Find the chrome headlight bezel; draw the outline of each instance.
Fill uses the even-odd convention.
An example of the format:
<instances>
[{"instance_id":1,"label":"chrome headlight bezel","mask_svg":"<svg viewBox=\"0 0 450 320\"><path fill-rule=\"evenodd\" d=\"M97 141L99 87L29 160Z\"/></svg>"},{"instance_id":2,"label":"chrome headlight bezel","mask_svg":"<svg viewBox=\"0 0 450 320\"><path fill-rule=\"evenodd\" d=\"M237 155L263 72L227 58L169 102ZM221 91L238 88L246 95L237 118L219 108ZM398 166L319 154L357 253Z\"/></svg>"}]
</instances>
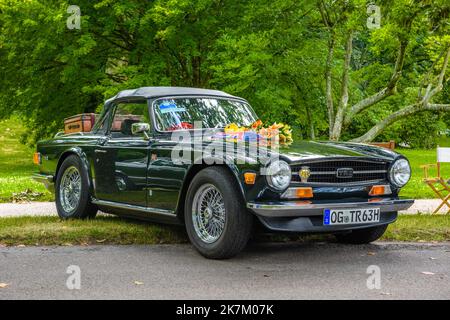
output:
<instances>
[{"instance_id":1,"label":"chrome headlight bezel","mask_svg":"<svg viewBox=\"0 0 450 320\"><path fill-rule=\"evenodd\" d=\"M266 168L266 180L269 186L273 189L277 191L282 191L286 190L289 186L291 182L291 177L292 173L289 165L286 161L282 160L276 160L271 162Z\"/></svg>"},{"instance_id":2,"label":"chrome headlight bezel","mask_svg":"<svg viewBox=\"0 0 450 320\"><path fill-rule=\"evenodd\" d=\"M409 163L407 159L405 158L401 158L399 159L398 159L392 163L389 169L389 179L392 184L399 188L400 188L406 185L410 179L411 175L411 168Z\"/></svg>"}]
</instances>

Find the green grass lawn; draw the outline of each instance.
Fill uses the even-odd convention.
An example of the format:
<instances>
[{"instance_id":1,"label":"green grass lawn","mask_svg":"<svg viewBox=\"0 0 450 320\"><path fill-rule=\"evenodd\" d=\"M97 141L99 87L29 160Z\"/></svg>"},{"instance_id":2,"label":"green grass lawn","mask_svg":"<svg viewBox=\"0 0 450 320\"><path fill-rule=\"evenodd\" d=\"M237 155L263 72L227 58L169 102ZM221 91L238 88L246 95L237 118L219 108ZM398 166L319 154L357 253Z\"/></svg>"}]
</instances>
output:
<instances>
[{"instance_id":1,"label":"green grass lawn","mask_svg":"<svg viewBox=\"0 0 450 320\"><path fill-rule=\"evenodd\" d=\"M142 222L111 216L101 216L91 220L76 220L62 221L57 217L16 217L0 219L0 245L7 246L25 245L30 246L61 245L130 244L143 244L184 243L188 241L184 228L177 226L161 225ZM392 241L428 242L435 241L450 241L450 215L401 215L395 223L390 225L387 231L381 240ZM256 237L256 241L273 241L277 242L296 241L335 241L331 235L306 235L301 237L277 235Z\"/></svg>"},{"instance_id":2,"label":"green grass lawn","mask_svg":"<svg viewBox=\"0 0 450 320\"><path fill-rule=\"evenodd\" d=\"M389 226L385 234L383 235L382 240L395 241L408 241L415 242L424 241L428 242L437 241L441 242L444 241L450 241L450 215L432 215L425 214L421 215L400 215L397 221Z\"/></svg>"},{"instance_id":3,"label":"green grass lawn","mask_svg":"<svg viewBox=\"0 0 450 320\"><path fill-rule=\"evenodd\" d=\"M57 217L13 217L0 219L0 245L76 245L99 244L151 244L174 243L182 243L187 242L187 237L182 227L146 223L112 216L103 217L98 217L92 220L74 220L62 221Z\"/></svg>"},{"instance_id":4,"label":"green grass lawn","mask_svg":"<svg viewBox=\"0 0 450 320\"><path fill-rule=\"evenodd\" d=\"M25 129L17 119L0 121L0 202L11 202L14 193L24 193L22 197L40 201L52 200L53 196L47 191L42 184L35 182L30 179L31 174L37 170L36 166L32 163L32 158L34 150L24 145L19 142L20 136ZM33 197L32 193L38 193Z\"/></svg>"},{"instance_id":5,"label":"green grass lawn","mask_svg":"<svg viewBox=\"0 0 450 320\"><path fill-rule=\"evenodd\" d=\"M396 151L407 157L410 163L412 171L412 175L410 180L406 186L401 191L400 196L418 199L424 199L437 198L434 192L422 181L424 176L423 171L424 170L419 167L424 164L429 164L436 163L436 150L417 150L397 149ZM441 167L441 175L450 179L450 164L443 164ZM432 169L430 172L430 176L436 175L436 170Z\"/></svg>"},{"instance_id":6,"label":"green grass lawn","mask_svg":"<svg viewBox=\"0 0 450 320\"><path fill-rule=\"evenodd\" d=\"M31 193L36 192L40 195L33 197L32 195L30 200L41 201L53 200L53 196L39 183L33 181L29 178L32 173L36 171L36 167L32 162L33 149L23 145L19 141L20 135L26 130L17 119L0 121L0 202L8 202L12 200L14 193L26 192ZM436 150L419 150L397 149L396 151L402 153L409 159L412 169L412 176L410 181L401 191L402 196L418 199L423 198L437 198L428 186L422 182L423 172L419 165L436 162ZM442 174L450 179L450 165L443 164L442 169ZM445 140L440 144L443 146L450 141ZM30 197L26 193L23 197L26 199Z\"/></svg>"}]
</instances>

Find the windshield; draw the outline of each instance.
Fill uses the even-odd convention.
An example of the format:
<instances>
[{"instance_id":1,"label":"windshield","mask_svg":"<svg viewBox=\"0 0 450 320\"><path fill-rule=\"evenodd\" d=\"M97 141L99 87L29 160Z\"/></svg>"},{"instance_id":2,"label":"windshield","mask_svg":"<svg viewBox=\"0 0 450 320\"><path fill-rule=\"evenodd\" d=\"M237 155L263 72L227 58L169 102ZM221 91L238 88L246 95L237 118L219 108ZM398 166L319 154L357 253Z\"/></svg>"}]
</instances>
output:
<instances>
[{"instance_id":1,"label":"windshield","mask_svg":"<svg viewBox=\"0 0 450 320\"><path fill-rule=\"evenodd\" d=\"M183 129L194 129L194 122L198 121L202 123L202 128L225 128L228 124L233 123L239 126L248 126L258 119L252 108L247 104L241 101L215 98L164 98L156 101L154 107L156 122L159 131L171 131Z\"/></svg>"}]
</instances>

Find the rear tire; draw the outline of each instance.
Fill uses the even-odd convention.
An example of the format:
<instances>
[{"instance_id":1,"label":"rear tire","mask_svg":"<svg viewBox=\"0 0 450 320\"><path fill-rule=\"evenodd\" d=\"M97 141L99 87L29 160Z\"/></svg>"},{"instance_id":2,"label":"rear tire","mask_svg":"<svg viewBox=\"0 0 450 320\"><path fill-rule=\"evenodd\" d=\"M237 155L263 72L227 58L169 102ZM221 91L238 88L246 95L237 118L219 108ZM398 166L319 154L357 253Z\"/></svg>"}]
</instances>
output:
<instances>
[{"instance_id":1,"label":"rear tire","mask_svg":"<svg viewBox=\"0 0 450 320\"><path fill-rule=\"evenodd\" d=\"M234 256L244 249L250 237L252 228L253 217L246 209L245 203L239 191L239 187L233 175L225 167L209 167L202 170L193 178L187 192L185 204L185 219L186 229L190 240L199 253L208 258L215 259L226 259Z\"/></svg>"},{"instance_id":2,"label":"rear tire","mask_svg":"<svg viewBox=\"0 0 450 320\"><path fill-rule=\"evenodd\" d=\"M384 233L389 225L385 225L379 226L361 229L354 230L349 233L341 234L337 234L335 235L339 243L356 244L367 244L372 242L380 238Z\"/></svg>"},{"instance_id":3,"label":"rear tire","mask_svg":"<svg viewBox=\"0 0 450 320\"><path fill-rule=\"evenodd\" d=\"M79 157L75 155L71 155L64 160L59 170L57 175L55 192L56 204L58 214L61 219L82 219L93 218L97 215L98 207L91 202L91 197L89 187L89 179L87 171L84 167Z\"/></svg>"}]
</instances>

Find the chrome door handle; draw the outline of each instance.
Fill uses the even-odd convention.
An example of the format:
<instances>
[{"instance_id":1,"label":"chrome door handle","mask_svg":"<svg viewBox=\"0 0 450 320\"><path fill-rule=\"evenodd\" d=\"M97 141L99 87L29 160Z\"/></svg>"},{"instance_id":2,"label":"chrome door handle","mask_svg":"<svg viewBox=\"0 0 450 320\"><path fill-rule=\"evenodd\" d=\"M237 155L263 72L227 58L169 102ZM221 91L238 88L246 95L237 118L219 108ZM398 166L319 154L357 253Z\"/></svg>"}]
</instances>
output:
<instances>
[{"instance_id":1,"label":"chrome door handle","mask_svg":"<svg viewBox=\"0 0 450 320\"><path fill-rule=\"evenodd\" d=\"M94 153L107 153L107 151L105 150L97 149L93 150L96 152Z\"/></svg>"}]
</instances>

